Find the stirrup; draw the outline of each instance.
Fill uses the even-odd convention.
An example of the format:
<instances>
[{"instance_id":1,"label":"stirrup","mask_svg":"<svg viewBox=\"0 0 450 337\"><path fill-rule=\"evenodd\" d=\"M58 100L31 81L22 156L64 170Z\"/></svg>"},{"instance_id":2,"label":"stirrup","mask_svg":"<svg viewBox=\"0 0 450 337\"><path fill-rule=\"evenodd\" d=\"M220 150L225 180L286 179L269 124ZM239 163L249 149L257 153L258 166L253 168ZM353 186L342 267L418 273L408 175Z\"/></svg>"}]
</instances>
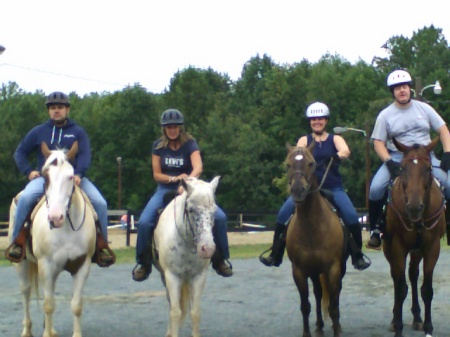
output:
<instances>
[{"instance_id":1,"label":"stirrup","mask_svg":"<svg viewBox=\"0 0 450 337\"><path fill-rule=\"evenodd\" d=\"M105 248L101 249L96 249L96 250L92 258L92 261L96 263L98 266L103 267L108 267L112 265L116 262L116 257L114 252L108 246ZM102 253L108 256L105 252L102 251L105 249L109 254L109 255L112 259L109 261L105 261L101 259L101 253Z\"/></svg>"},{"instance_id":2,"label":"stirrup","mask_svg":"<svg viewBox=\"0 0 450 337\"><path fill-rule=\"evenodd\" d=\"M5 258L11 262L15 263L19 263L23 261L26 257L26 249L24 246L20 246L22 247L22 252L20 257L18 258L13 257L9 254L11 249L16 245L19 246L14 241L9 245L5 251Z\"/></svg>"},{"instance_id":3,"label":"stirrup","mask_svg":"<svg viewBox=\"0 0 450 337\"><path fill-rule=\"evenodd\" d=\"M270 255L268 256L270 257L264 257L263 255L270 251L272 255L273 250L273 246L271 246L271 247L264 251L259 255L259 258L260 262L269 267L273 266L275 262L275 260L274 256ZM267 258L271 258L272 260L271 262L267 260L269 259Z\"/></svg>"},{"instance_id":4,"label":"stirrup","mask_svg":"<svg viewBox=\"0 0 450 337\"><path fill-rule=\"evenodd\" d=\"M148 279L149 276L151 272L151 265L147 266L147 267L142 264L138 263L137 263L133 269L132 272L132 279L137 282L141 282L147 279ZM140 277L136 277L137 272L138 273L142 273L143 274L138 276ZM141 267L138 269L136 268Z\"/></svg>"}]
</instances>

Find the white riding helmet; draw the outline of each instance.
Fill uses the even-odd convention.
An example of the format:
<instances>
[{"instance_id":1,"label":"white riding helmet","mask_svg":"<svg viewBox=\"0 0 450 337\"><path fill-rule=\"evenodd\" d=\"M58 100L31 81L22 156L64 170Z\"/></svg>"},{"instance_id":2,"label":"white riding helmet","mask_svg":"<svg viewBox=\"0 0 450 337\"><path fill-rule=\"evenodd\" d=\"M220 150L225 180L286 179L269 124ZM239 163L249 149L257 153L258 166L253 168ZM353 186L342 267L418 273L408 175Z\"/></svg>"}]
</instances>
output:
<instances>
[{"instance_id":1,"label":"white riding helmet","mask_svg":"<svg viewBox=\"0 0 450 337\"><path fill-rule=\"evenodd\" d=\"M308 106L307 110L306 111L306 116L309 120L309 118L320 117L325 117L329 118L330 114L329 109L324 103L319 102L315 102Z\"/></svg>"},{"instance_id":2,"label":"white riding helmet","mask_svg":"<svg viewBox=\"0 0 450 337\"><path fill-rule=\"evenodd\" d=\"M387 78L387 86L391 89L396 86L403 84L408 84L410 87L412 83L412 79L410 75L407 71L403 70L394 70Z\"/></svg>"}]
</instances>

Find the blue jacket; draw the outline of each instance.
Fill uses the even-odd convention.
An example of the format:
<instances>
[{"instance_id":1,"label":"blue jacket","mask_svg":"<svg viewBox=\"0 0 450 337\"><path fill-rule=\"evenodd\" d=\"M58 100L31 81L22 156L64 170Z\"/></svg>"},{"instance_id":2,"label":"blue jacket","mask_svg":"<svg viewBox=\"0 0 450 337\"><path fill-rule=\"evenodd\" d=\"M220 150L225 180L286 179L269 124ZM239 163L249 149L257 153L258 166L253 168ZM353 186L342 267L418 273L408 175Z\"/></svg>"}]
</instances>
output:
<instances>
[{"instance_id":1,"label":"blue jacket","mask_svg":"<svg viewBox=\"0 0 450 337\"><path fill-rule=\"evenodd\" d=\"M78 153L73 164L74 168L76 174L83 178L90 165L91 159L91 153L89 139L84 129L78 125L71 119L67 119L67 123L62 128L56 127L51 119L46 122L35 127L27 133L18 146L14 154L14 158L19 171L27 177L33 170L41 171L44 164L45 160L40 149L42 141L46 143L50 150L61 149L65 149L69 150L75 141L78 141ZM28 158L33 152L37 152L37 166L33 167L29 162Z\"/></svg>"}]
</instances>

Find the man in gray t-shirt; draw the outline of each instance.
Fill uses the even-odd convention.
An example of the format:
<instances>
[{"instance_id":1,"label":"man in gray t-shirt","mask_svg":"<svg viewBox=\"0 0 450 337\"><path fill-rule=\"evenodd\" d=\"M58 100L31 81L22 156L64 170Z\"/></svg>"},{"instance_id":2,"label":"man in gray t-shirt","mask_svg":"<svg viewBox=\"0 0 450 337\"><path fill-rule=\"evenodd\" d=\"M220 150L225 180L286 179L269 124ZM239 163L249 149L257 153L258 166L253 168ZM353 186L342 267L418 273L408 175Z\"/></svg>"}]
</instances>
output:
<instances>
[{"instance_id":1,"label":"man in gray t-shirt","mask_svg":"<svg viewBox=\"0 0 450 337\"><path fill-rule=\"evenodd\" d=\"M373 139L375 151L384 164L378 170L372 180L369 193L369 216L371 235L367 248L379 249L381 245L381 233L380 224L382 217L382 209L385 202L386 190L390 177L400 176L400 162L404 154L398 150L392 142L393 137L404 145L411 146L415 144L426 145L431 142L430 131L433 130L439 134L444 151L441 162L431 153L434 176L445 186L445 198L450 201L450 182L447 178L447 174L450 169L450 133L442 117L428 104L415 100L411 100L411 86L412 80L410 74L403 70L396 70L388 76L387 84L394 98L394 102L379 113L371 138Z\"/></svg>"}]
</instances>

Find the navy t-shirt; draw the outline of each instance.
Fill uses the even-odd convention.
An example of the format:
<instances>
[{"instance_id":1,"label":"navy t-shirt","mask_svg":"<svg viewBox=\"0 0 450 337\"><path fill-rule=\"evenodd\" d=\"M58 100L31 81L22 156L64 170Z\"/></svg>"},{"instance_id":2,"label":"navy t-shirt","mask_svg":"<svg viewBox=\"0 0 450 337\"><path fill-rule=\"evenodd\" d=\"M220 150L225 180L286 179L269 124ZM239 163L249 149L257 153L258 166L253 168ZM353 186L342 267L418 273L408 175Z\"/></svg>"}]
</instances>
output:
<instances>
[{"instance_id":1,"label":"navy t-shirt","mask_svg":"<svg viewBox=\"0 0 450 337\"><path fill-rule=\"evenodd\" d=\"M178 149L177 150L173 150L168 147L156 148L161 141L161 139L157 139L153 144L152 154L160 157L160 164L162 173L166 174L170 176L177 176L184 173L188 175L192 172L193 169L191 161L191 154L196 151L199 151L199 147L197 142L193 139L189 140Z\"/></svg>"}]
</instances>

